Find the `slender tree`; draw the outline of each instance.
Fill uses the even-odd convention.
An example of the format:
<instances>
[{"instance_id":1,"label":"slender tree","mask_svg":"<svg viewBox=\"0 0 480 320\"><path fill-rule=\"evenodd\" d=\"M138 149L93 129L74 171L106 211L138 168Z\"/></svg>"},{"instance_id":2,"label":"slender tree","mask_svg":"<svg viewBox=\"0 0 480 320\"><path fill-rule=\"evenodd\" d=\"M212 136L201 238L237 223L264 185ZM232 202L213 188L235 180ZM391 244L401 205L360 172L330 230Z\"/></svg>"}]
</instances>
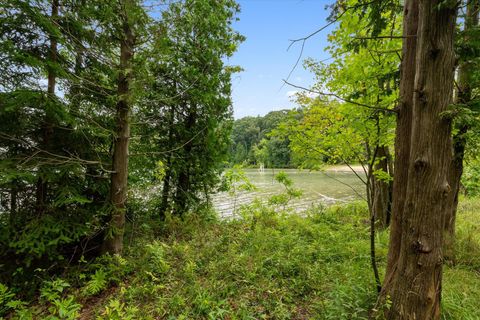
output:
<instances>
[{"instance_id":1,"label":"slender tree","mask_svg":"<svg viewBox=\"0 0 480 320\"><path fill-rule=\"evenodd\" d=\"M49 50L49 59L50 63L47 67L47 99L55 100L56 78L55 65L57 62L57 47L58 45L57 34L52 30L49 36L50 45ZM45 176L42 173L42 167L40 171L36 186L36 209L37 213L42 214L46 208L46 201L48 190L48 183ZM42 148L48 151L54 129L53 124L52 113L47 108L44 121L42 125ZM50 18L53 24L58 23L59 9L59 0L52 0L51 5L51 13Z\"/></svg>"},{"instance_id":2,"label":"slender tree","mask_svg":"<svg viewBox=\"0 0 480 320\"><path fill-rule=\"evenodd\" d=\"M130 132L130 117L132 102L132 73L134 53L135 39L133 23L133 16L130 11L134 9L135 0L120 0L119 5L120 35L120 54L118 74L116 115L115 117L116 127L114 133L111 180L109 200L113 210L109 226L110 230L105 239L103 245L103 251L110 253L121 253L123 249L123 238L125 223L125 215L127 195L128 167L128 159Z\"/></svg>"}]
</instances>

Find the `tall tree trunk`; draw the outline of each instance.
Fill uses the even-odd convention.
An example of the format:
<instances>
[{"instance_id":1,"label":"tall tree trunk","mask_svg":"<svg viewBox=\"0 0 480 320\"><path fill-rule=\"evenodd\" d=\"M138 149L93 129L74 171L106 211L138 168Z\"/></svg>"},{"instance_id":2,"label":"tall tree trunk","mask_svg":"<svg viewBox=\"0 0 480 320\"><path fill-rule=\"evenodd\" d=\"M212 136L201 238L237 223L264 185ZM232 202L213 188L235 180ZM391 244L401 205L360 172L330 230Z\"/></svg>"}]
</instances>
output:
<instances>
[{"instance_id":1,"label":"tall tree trunk","mask_svg":"<svg viewBox=\"0 0 480 320\"><path fill-rule=\"evenodd\" d=\"M190 169L192 165L191 161L193 161L190 155L194 141L191 139L187 141L183 147L184 164L180 171L178 175L175 198L175 214L180 215L184 213L188 210L188 199L190 196L190 186L191 180L190 173ZM196 115L197 113L195 105L192 105L187 117L185 120L185 128L194 128L196 121Z\"/></svg>"},{"instance_id":2,"label":"tall tree trunk","mask_svg":"<svg viewBox=\"0 0 480 320\"><path fill-rule=\"evenodd\" d=\"M375 224L377 228L383 229L387 227L389 223L390 219L391 203L391 184L389 181L381 180L374 176L373 181L374 186L373 189L372 204L372 208L373 214L375 218ZM375 171L382 171L389 174L389 167L388 163L390 159L389 151L387 146L379 146L377 150L377 154L376 156L378 160L375 165L374 168Z\"/></svg>"},{"instance_id":3,"label":"tall tree trunk","mask_svg":"<svg viewBox=\"0 0 480 320\"><path fill-rule=\"evenodd\" d=\"M127 193L128 165L128 150L130 134L130 125L129 121L130 107L130 88L132 77L132 66L134 42L134 37L127 12L123 12L123 36L120 47L120 65L117 91L118 97L116 119L116 127L113 151L112 167L113 171L111 175L110 200L113 212L109 226L112 232L111 235L106 236L103 245L103 253L121 253L123 249L123 239L125 223L125 208Z\"/></svg>"},{"instance_id":4,"label":"tall tree trunk","mask_svg":"<svg viewBox=\"0 0 480 320\"><path fill-rule=\"evenodd\" d=\"M403 215L400 253L390 294L392 302L387 319L410 319L423 320L440 318L440 308L443 255L443 231L450 188L447 175L451 159L451 121L441 116L452 101L455 59L453 46L456 10L451 3L438 0L425 0L419 1L419 21L417 37L415 80L410 157L408 169L408 180L405 205Z\"/></svg>"},{"instance_id":5,"label":"tall tree trunk","mask_svg":"<svg viewBox=\"0 0 480 320\"><path fill-rule=\"evenodd\" d=\"M449 204L445 221L444 247L445 251L445 258L454 262L455 260L455 252L454 248L455 240L455 225L461 179L463 172L463 164L466 142L466 135L469 129L468 125L464 123L460 123L457 131L453 137L453 158L449 170L449 181L452 191L450 195ZM466 105L471 101L472 94L470 84L472 81L473 66L468 61L461 63L458 69L458 79L456 103ZM480 1L476 0L466 0L466 12L464 32L466 32L464 42L468 43L469 39L468 35L468 31L477 26L479 22Z\"/></svg>"},{"instance_id":6,"label":"tall tree trunk","mask_svg":"<svg viewBox=\"0 0 480 320\"><path fill-rule=\"evenodd\" d=\"M380 302L384 300L390 293L392 279L396 269L399 255L402 236L402 226L404 206L406 195L411 138L411 128L413 104L414 81L415 77L416 55L418 19L418 0L406 0L404 7L403 32L403 41L400 86L400 101L396 109L397 113L395 143L394 178L391 210L390 237L386 271L382 291Z\"/></svg>"},{"instance_id":7,"label":"tall tree trunk","mask_svg":"<svg viewBox=\"0 0 480 320\"><path fill-rule=\"evenodd\" d=\"M43 171L41 167L39 170L39 176L36 183L36 208L37 214L43 214L46 208L46 201L48 190L48 183L43 175ZM47 107L44 121L42 125L42 147L45 151L48 149L53 131L52 117ZM55 95L56 85L56 74L54 68L48 66L47 87L48 100L53 100ZM57 62L58 46L58 41L55 34L50 34L49 62L53 65ZM51 7L51 14L50 18L54 24L58 20L59 8L59 0L52 0Z\"/></svg>"}]
</instances>

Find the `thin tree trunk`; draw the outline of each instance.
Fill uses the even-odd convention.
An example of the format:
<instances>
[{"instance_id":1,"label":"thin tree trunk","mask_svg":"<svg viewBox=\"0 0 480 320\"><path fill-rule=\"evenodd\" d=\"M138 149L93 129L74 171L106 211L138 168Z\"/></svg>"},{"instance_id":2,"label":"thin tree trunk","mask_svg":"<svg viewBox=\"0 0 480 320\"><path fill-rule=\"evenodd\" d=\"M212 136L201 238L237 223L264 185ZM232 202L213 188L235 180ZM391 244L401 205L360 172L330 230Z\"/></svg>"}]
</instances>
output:
<instances>
[{"instance_id":1,"label":"thin tree trunk","mask_svg":"<svg viewBox=\"0 0 480 320\"><path fill-rule=\"evenodd\" d=\"M163 219L169 207L170 185L172 176L171 161L171 155L168 156L167 165L167 170L165 176L163 180L162 194L162 198L159 210L159 214L161 219Z\"/></svg>"},{"instance_id":2,"label":"thin tree trunk","mask_svg":"<svg viewBox=\"0 0 480 320\"><path fill-rule=\"evenodd\" d=\"M12 227L16 218L17 210L17 201L18 189L17 185L18 181L13 179L13 183L10 189L10 211L9 222Z\"/></svg>"},{"instance_id":3,"label":"thin tree trunk","mask_svg":"<svg viewBox=\"0 0 480 320\"><path fill-rule=\"evenodd\" d=\"M117 92L118 96L115 137L112 164L113 173L111 175L110 200L113 212L109 226L111 230L111 235L106 236L103 245L103 252L113 254L122 252L123 248L123 239L125 223L125 207L127 195L128 163L128 150L130 134L130 125L129 121L130 107L130 99L131 71L133 55L134 38L129 19L124 15L123 28L124 38L121 39L120 52L120 66ZM129 13L125 12L122 14L126 15Z\"/></svg>"},{"instance_id":4,"label":"thin tree trunk","mask_svg":"<svg viewBox=\"0 0 480 320\"><path fill-rule=\"evenodd\" d=\"M390 182L378 178L374 173L372 176L372 193L371 197L372 205L372 212L371 214L374 220L375 228L384 229L388 226L390 218L391 198ZM379 140L381 133L380 120L377 114L376 116L377 138L375 156L373 164L373 172L380 172L389 173L389 167L388 162L390 158L388 148L388 146L380 145ZM378 79L378 85L380 92L386 90L385 87L389 87L389 82L386 82L382 79ZM380 95L377 95L377 103L380 103L381 99Z\"/></svg>"},{"instance_id":5,"label":"thin tree trunk","mask_svg":"<svg viewBox=\"0 0 480 320\"><path fill-rule=\"evenodd\" d=\"M391 295L391 282L396 269L399 255L402 236L402 226L404 206L406 195L411 138L411 129L416 58L415 56L417 43L416 37L418 24L418 0L406 0L404 7L403 32L403 43L401 69L400 90L400 101L396 109L397 111L395 146L394 175L392 201L391 209L390 238L389 247L385 277L379 302L380 304L386 299L387 295Z\"/></svg>"},{"instance_id":6,"label":"thin tree trunk","mask_svg":"<svg viewBox=\"0 0 480 320\"><path fill-rule=\"evenodd\" d=\"M376 258L375 234L376 224L376 218L372 208L369 204L370 212L370 256L372 269L374 274L374 278L377 291L378 292L380 293L382 288L381 285L379 273Z\"/></svg>"},{"instance_id":7,"label":"thin tree trunk","mask_svg":"<svg viewBox=\"0 0 480 320\"><path fill-rule=\"evenodd\" d=\"M188 198L188 193L190 189L190 181L189 166L188 166L182 170L182 171L179 175L176 193L175 200L175 213L180 216L188 210L188 206L187 202Z\"/></svg>"},{"instance_id":8,"label":"thin tree trunk","mask_svg":"<svg viewBox=\"0 0 480 320\"><path fill-rule=\"evenodd\" d=\"M445 221L444 247L445 253L445 258L451 261L455 262L455 223L461 179L463 172L463 161L465 152L466 140L466 135L469 129L467 124L463 123L459 125L457 133L453 137L453 158L450 166L449 175L449 182L452 189L449 202L450 206L448 209ZM473 66L467 60L459 66L458 73L458 90L456 100L456 104L468 104L471 100L471 87ZM466 0L466 14L464 31L467 32L478 25L479 19L480 2L477 0ZM467 33L464 38L465 44L470 40Z\"/></svg>"},{"instance_id":9,"label":"thin tree trunk","mask_svg":"<svg viewBox=\"0 0 480 320\"><path fill-rule=\"evenodd\" d=\"M451 122L441 116L452 101L455 59L453 45L456 14L456 8L451 4L438 0L419 0L419 21L417 37L417 44L412 131L407 190L403 218L400 252L398 263L392 282L391 299L392 303L387 319L412 319L421 320L440 319L440 305L442 282L443 244L443 231L450 188L447 175L451 159Z\"/></svg>"},{"instance_id":10,"label":"thin tree trunk","mask_svg":"<svg viewBox=\"0 0 480 320\"><path fill-rule=\"evenodd\" d=\"M39 170L39 176L36 183L36 208L37 214L43 214L46 208L46 201L48 190L48 183L43 175L43 171L41 167ZM44 122L42 125L42 147L44 150L48 150L53 130L52 117L47 107ZM56 82L56 74L54 68L48 66L47 85L47 92L49 101L55 97ZM57 62L58 42L56 36L51 34L50 37L50 50L49 59L51 64L55 64ZM51 19L54 23L58 20L59 8L59 0L52 0L51 9Z\"/></svg>"},{"instance_id":11,"label":"thin tree trunk","mask_svg":"<svg viewBox=\"0 0 480 320\"><path fill-rule=\"evenodd\" d=\"M188 210L188 199L190 195L190 168L192 164L190 155L192 148L193 141L187 141L183 148L183 154L185 158L183 167L178 175L177 183L177 187L175 197L175 214L180 215L184 213ZM191 106L192 109L190 110L186 120L185 121L185 128L194 128L196 120L196 106Z\"/></svg>"},{"instance_id":12,"label":"thin tree trunk","mask_svg":"<svg viewBox=\"0 0 480 320\"><path fill-rule=\"evenodd\" d=\"M169 209L169 200L170 195L171 183L173 173L172 164L172 152L169 152L167 158L166 167L166 171L165 176L163 180L162 197L161 203L159 209L159 214L161 219L163 219L167 210ZM174 139L173 131L173 127L175 116L175 108L171 105L168 126L169 130L168 135L168 145L171 146L174 144L173 137Z\"/></svg>"},{"instance_id":13,"label":"thin tree trunk","mask_svg":"<svg viewBox=\"0 0 480 320\"><path fill-rule=\"evenodd\" d=\"M189 161L190 161L189 155L191 151L191 143L187 143L184 147L184 155L186 158L186 160L181 171L178 175L176 190L175 197L175 208L174 213L178 215L182 215L184 213L188 210L188 200L190 189L190 165Z\"/></svg>"},{"instance_id":14,"label":"thin tree trunk","mask_svg":"<svg viewBox=\"0 0 480 320\"><path fill-rule=\"evenodd\" d=\"M444 255L445 259L454 263L455 263L455 229L456 215L458 204L458 199L460 187L461 177L463 173L463 162L466 142L465 135L469 129L464 124L453 137L453 158L450 164L448 175L448 180L452 190L449 196L448 204L444 227Z\"/></svg>"},{"instance_id":15,"label":"thin tree trunk","mask_svg":"<svg viewBox=\"0 0 480 320\"><path fill-rule=\"evenodd\" d=\"M169 153L167 160L166 166L167 168L164 179L163 178L162 198L159 210L159 215L162 220L165 217L166 213L170 206L169 205L170 196L171 182L173 173L172 166L172 155L173 154Z\"/></svg>"},{"instance_id":16,"label":"thin tree trunk","mask_svg":"<svg viewBox=\"0 0 480 320\"><path fill-rule=\"evenodd\" d=\"M74 111L78 111L80 109L81 97L80 99L81 90L81 86L82 72L84 60L84 48L80 40L81 36L77 35L78 39L76 40L80 43L77 43L76 46L75 62L74 71L75 79L73 83L72 87L70 91L71 96L72 108ZM84 1L80 1L82 6L85 4Z\"/></svg>"},{"instance_id":17,"label":"thin tree trunk","mask_svg":"<svg viewBox=\"0 0 480 320\"><path fill-rule=\"evenodd\" d=\"M374 186L373 188L372 207L376 228L383 229L387 227L390 220L391 194L391 185L389 181L381 180L374 176L373 181ZM389 152L387 146L379 146L377 150L377 159L376 163L374 167L375 171L382 171L386 173L390 172L388 166L389 156Z\"/></svg>"},{"instance_id":18,"label":"thin tree trunk","mask_svg":"<svg viewBox=\"0 0 480 320\"><path fill-rule=\"evenodd\" d=\"M366 153L371 162L368 163L367 168L366 191L368 209L370 216L370 257L372 269L374 274L374 278L376 286L377 292L381 292L381 285L379 273L376 258L375 236L376 222L376 218L373 206L373 197L376 192L375 188L374 165L376 159L379 146L377 145L374 150L373 155L368 143L366 143L365 148ZM377 127L379 131L378 121L377 117Z\"/></svg>"}]
</instances>

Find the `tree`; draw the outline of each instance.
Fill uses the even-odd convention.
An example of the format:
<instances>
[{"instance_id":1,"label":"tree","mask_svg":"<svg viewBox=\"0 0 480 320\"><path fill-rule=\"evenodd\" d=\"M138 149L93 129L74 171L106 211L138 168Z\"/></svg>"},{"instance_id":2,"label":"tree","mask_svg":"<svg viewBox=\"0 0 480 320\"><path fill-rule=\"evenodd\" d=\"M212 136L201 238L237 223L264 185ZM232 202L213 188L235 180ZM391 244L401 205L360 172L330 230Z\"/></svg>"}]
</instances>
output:
<instances>
[{"instance_id":1,"label":"tree","mask_svg":"<svg viewBox=\"0 0 480 320\"><path fill-rule=\"evenodd\" d=\"M393 169L390 153L393 125L394 108L398 93L397 89L398 75L399 25L400 16L397 7L389 2L381 6L382 13L379 17L376 5L369 5L357 0L337 2L334 7L335 20L339 25L329 36L331 59L328 64L307 59L306 64L316 75L317 83L313 88L309 89L310 93L318 95L320 100L338 100L346 104L328 103L314 102L316 108L307 111L308 117L314 119L315 113L319 113L317 120L310 120L306 130L317 131L318 137L309 136L303 141L314 149L320 150L324 154L312 153L318 159L324 157L343 163L358 163L363 165L365 176L362 180L366 186L367 199L372 217L378 227L385 228L389 224ZM372 25L372 17L380 21L381 26ZM308 157L307 148L300 148L300 153ZM377 37L381 31L388 35ZM306 100L302 96L298 101L302 103Z\"/></svg>"},{"instance_id":2,"label":"tree","mask_svg":"<svg viewBox=\"0 0 480 320\"><path fill-rule=\"evenodd\" d=\"M406 193L408 178L409 159L410 155L412 118L414 86L416 59L417 34L418 22L418 1L406 1L404 6L403 25L402 55L399 100L396 110L396 127L394 149L395 147L395 160L394 164L395 172L395 176L393 182L393 192L391 210L391 218L389 248L387 262L386 273L382 288L384 297L390 290L392 278L396 271L400 248L402 233L402 223L406 198Z\"/></svg>"},{"instance_id":3,"label":"tree","mask_svg":"<svg viewBox=\"0 0 480 320\"><path fill-rule=\"evenodd\" d=\"M156 32L153 47L149 52L147 60L151 67L150 74L152 81L145 100L140 107L144 116L140 117L143 127L145 139L142 143L155 145L158 150L149 154L155 155L152 165L159 161L166 165L166 172L162 182L163 187L159 215L163 216L167 210L179 215L196 208L208 202L209 194L220 182L219 175L227 159L232 121L230 76L240 68L226 65L225 60L233 54L243 37L233 30L232 23L239 9L237 4L230 0L215 1L199 0L189 0L171 3L162 15L162 19L155 27ZM150 57L160 57L155 60Z\"/></svg>"},{"instance_id":4,"label":"tree","mask_svg":"<svg viewBox=\"0 0 480 320\"><path fill-rule=\"evenodd\" d=\"M275 151L276 155L268 154L272 161L268 164L277 167L284 168L292 166L291 156L289 146L289 141L287 137L280 138L275 136L274 132L282 122L286 121L289 116L288 110L271 111L263 117L247 117L237 120L233 123L232 138L232 144L229 152L231 156L230 162L234 164L241 164L245 163L249 165L259 164L257 162L266 162L255 157L255 152L269 143L271 147L265 152Z\"/></svg>"},{"instance_id":5,"label":"tree","mask_svg":"<svg viewBox=\"0 0 480 320\"><path fill-rule=\"evenodd\" d=\"M461 179L464 169L464 164L465 152L467 144L468 131L472 129L476 122L474 108L476 102L472 95L472 89L478 86L478 81L474 75L475 66L478 65L478 56L471 53L476 51L478 44L473 41L479 20L480 3L476 0L474 1L465 1L466 12L463 31L460 35L460 42L457 46L460 58L460 65L458 66L456 99L455 103L458 109L456 112L460 114L454 118L453 151L453 155L449 170L449 181L452 191L449 196L449 206L445 223L444 246L446 258L454 260L455 252L454 246L455 236L455 226L456 214L461 183Z\"/></svg>"},{"instance_id":6,"label":"tree","mask_svg":"<svg viewBox=\"0 0 480 320\"><path fill-rule=\"evenodd\" d=\"M119 24L117 32L120 45L120 50L117 91L116 122L116 128L114 132L114 138L112 162L111 184L109 198L113 210L109 227L112 233L106 236L103 245L103 251L110 253L121 253L123 249L123 236L125 225L125 205L127 197L128 171L128 161L130 130L130 116L132 105L132 83L134 50L138 40L137 38L138 28L144 18L141 16L143 13L139 3L134 0L120 0L118 4Z\"/></svg>"},{"instance_id":7,"label":"tree","mask_svg":"<svg viewBox=\"0 0 480 320\"><path fill-rule=\"evenodd\" d=\"M103 162L108 145L105 138L105 128L109 127L107 113L98 106L107 99L99 99L106 91L100 77L89 77L82 69L88 64L93 70L97 65L95 34L90 27L95 17L91 6L83 6L83 1L68 0L36 1L18 1L2 2L1 25L3 37L0 42L1 70L3 75L0 86L0 168L2 172L0 182L0 195L4 196L4 189L9 190L10 208L0 214L1 239L0 256L9 262L6 270L14 270L20 266L25 271L8 278L8 282L20 280L23 284L30 285L37 281L36 270L41 267L55 272L67 264L66 255L74 256L91 250L92 240L99 233L102 208L104 200L103 191L104 183L99 177L104 173Z\"/></svg>"},{"instance_id":8,"label":"tree","mask_svg":"<svg viewBox=\"0 0 480 320\"><path fill-rule=\"evenodd\" d=\"M80 257L91 258L103 253L121 254L127 209L127 189L129 182L140 183L163 180L162 198L179 214L205 203L218 181L226 159L231 125L230 76L240 68L225 65L225 60L232 55L243 38L231 27L239 6L233 1L190 0L172 3L162 15L162 20L154 23L141 2L136 0L87 1L83 0L0 0L0 59L0 190L0 259L8 262L0 280L9 283L19 280L25 287L37 280L39 270L47 270L46 277L54 274ZM133 169L136 177L129 177L129 152L136 151Z\"/></svg>"},{"instance_id":9,"label":"tree","mask_svg":"<svg viewBox=\"0 0 480 320\"><path fill-rule=\"evenodd\" d=\"M448 204L448 195L451 188L448 182L447 173L451 159L450 120L443 116L452 100L455 60L453 46L456 12L453 4L431 0L419 1L417 40L415 54L416 63L414 73L408 74L408 78L414 76L413 100L410 154L408 162L408 177L405 195L405 205L402 215L400 248L398 259L392 273L386 275L386 282L393 282L384 288L384 294L389 295L392 303L386 315L390 319L440 319L440 305L443 256L443 230ZM407 32L414 19L407 16L414 12L412 3L407 1L405 5L406 21L404 31L405 38L411 36ZM404 39L404 53L410 48ZM391 243L389 250L396 250L395 243Z\"/></svg>"}]
</instances>

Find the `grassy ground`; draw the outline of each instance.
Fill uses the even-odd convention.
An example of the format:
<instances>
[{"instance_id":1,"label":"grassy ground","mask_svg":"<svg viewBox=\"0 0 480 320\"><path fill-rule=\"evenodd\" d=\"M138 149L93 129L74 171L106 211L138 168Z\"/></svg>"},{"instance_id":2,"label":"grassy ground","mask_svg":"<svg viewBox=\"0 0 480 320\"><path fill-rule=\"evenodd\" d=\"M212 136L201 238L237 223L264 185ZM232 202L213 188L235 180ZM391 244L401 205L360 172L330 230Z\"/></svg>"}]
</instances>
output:
<instances>
[{"instance_id":1,"label":"grassy ground","mask_svg":"<svg viewBox=\"0 0 480 320\"><path fill-rule=\"evenodd\" d=\"M49 314L58 317L63 311L64 318L103 319L367 319L369 311L377 298L370 263L367 212L362 204L352 204L347 206L313 210L305 217L275 214L273 209L255 205L245 210L243 219L234 221L207 221L191 218L184 221L171 220L159 229L153 229L147 224L138 227L135 232L139 237L130 243L125 257L104 258L91 265L85 266L68 278L48 282L36 307L17 306L17 318L28 319L29 315L44 319ZM467 199L461 202L458 220L457 265L444 267L443 319L480 319L480 200ZM378 262L382 271L386 260L388 232L380 232L377 237Z\"/></svg>"}]
</instances>

